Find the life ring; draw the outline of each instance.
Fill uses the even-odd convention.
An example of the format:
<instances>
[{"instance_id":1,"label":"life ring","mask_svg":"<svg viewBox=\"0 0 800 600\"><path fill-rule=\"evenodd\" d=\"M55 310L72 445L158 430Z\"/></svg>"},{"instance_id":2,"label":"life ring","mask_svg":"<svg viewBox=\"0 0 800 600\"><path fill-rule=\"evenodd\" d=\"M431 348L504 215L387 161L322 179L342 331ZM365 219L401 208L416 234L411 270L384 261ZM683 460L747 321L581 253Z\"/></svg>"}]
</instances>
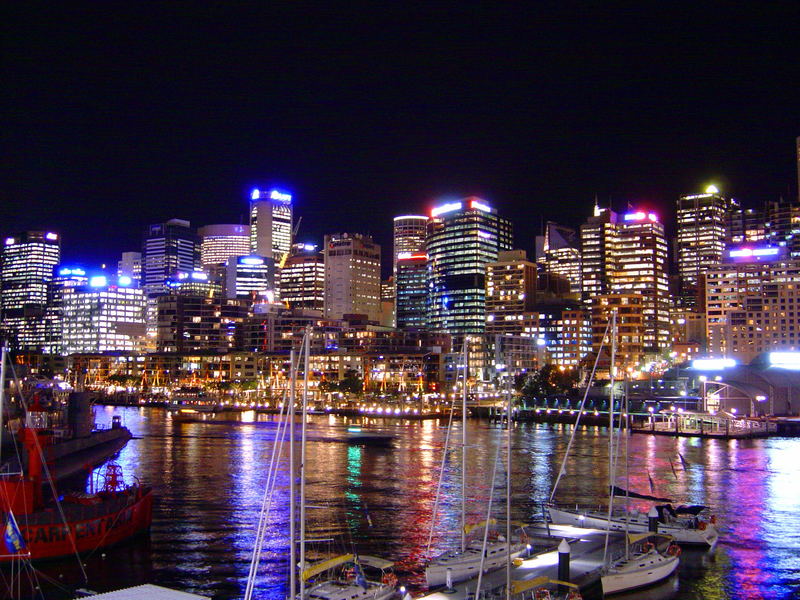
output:
<instances>
[{"instance_id":1,"label":"life ring","mask_svg":"<svg viewBox=\"0 0 800 600\"><path fill-rule=\"evenodd\" d=\"M578 590L572 589L567 596L567 600L582 600L582 596Z\"/></svg>"},{"instance_id":2,"label":"life ring","mask_svg":"<svg viewBox=\"0 0 800 600\"><path fill-rule=\"evenodd\" d=\"M392 587L396 586L397 582L397 577L392 573L385 573L382 578L382 584Z\"/></svg>"},{"instance_id":3,"label":"life ring","mask_svg":"<svg viewBox=\"0 0 800 600\"><path fill-rule=\"evenodd\" d=\"M655 548L654 544L650 542L647 542L643 544L642 548L645 553L649 552Z\"/></svg>"},{"instance_id":4,"label":"life ring","mask_svg":"<svg viewBox=\"0 0 800 600\"><path fill-rule=\"evenodd\" d=\"M535 591L534 600L551 600L551 596L549 590L544 588L540 588Z\"/></svg>"},{"instance_id":5,"label":"life ring","mask_svg":"<svg viewBox=\"0 0 800 600\"><path fill-rule=\"evenodd\" d=\"M681 548L678 545L673 543L668 547L667 554L671 556L676 556L676 557L680 556L681 552Z\"/></svg>"},{"instance_id":6,"label":"life ring","mask_svg":"<svg viewBox=\"0 0 800 600\"><path fill-rule=\"evenodd\" d=\"M703 531L707 528L707 524L705 521L701 521L698 525L698 529L702 531Z\"/></svg>"}]
</instances>

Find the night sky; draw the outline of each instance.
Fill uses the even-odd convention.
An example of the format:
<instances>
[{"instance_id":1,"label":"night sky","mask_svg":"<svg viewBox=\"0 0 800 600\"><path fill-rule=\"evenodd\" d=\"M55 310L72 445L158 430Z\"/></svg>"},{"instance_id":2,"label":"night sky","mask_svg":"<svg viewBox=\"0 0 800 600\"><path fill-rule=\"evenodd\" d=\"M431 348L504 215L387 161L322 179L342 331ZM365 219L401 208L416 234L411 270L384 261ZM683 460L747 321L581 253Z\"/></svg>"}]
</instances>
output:
<instances>
[{"instance_id":1,"label":"night sky","mask_svg":"<svg viewBox=\"0 0 800 600\"><path fill-rule=\"evenodd\" d=\"M665 10L554 9L537 2L484 11L472 3L404 5L342 3L344 10L320 10L316 4L266 5L119 3L43 3L32 9L22 2L4 4L2 51L2 167L0 232L51 227L62 232L65 260L115 263L122 250L139 250L144 226L178 216L198 225L246 220L248 189L276 184L295 193L295 214L304 216L298 240L317 242L326 231L372 232L390 256L391 216L428 210L437 197L472 194L483 196L514 221L516 245L531 251L543 218L578 226L590 213L595 194L621 211L627 203L671 213L678 194L700 190L711 181L747 205L797 193L795 139L800 133L800 3L753 3L749 9Z\"/></svg>"}]
</instances>

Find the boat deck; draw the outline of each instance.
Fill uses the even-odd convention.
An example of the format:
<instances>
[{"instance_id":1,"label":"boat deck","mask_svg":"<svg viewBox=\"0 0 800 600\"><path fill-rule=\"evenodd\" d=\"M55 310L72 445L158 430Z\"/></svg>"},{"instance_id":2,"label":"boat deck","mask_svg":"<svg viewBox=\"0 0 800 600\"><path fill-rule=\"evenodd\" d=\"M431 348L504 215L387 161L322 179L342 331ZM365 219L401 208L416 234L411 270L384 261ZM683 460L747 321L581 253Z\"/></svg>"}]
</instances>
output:
<instances>
[{"instance_id":1,"label":"boat deck","mask_svg":"<svg viewBox=\"0 0 800 600\"><path fill-rule=\"evenodd\" d=\"M552 540L552 548L538 553L524 560L520 567L512 567L511 580L529 580L543 576L557 580L558 568L558 557L557 546L562 539L566 539L570 545L570 581L583 588L598 581L603 564L603 554L606 532L595 529L583 529L570 526L556 525L549 525L549 536L545 525L526 526L526 532L532 537L540 539L545 538ZM467 581L454 584L453 591L447 592L442 588L420 597L426 600L465 600L473 598L477 582L476 578ZM483 575L481 586L485 592L503 587L506 582L505 568ZM612 532L609 537L609 556L618 555L624 548L624 534Z\"/></svg>"}]
</instances>

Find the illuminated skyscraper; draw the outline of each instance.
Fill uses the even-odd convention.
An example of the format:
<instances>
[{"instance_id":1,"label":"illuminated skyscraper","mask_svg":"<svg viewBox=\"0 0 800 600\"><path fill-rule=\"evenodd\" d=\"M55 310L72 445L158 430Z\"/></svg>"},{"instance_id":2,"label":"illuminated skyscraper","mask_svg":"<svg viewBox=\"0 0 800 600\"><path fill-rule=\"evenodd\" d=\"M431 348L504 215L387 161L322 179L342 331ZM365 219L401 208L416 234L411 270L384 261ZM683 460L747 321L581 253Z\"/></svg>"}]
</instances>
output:
<instances>
[{"instance_id":1,"label":"illuminated skyscraper","mask_svg":"<svg viewBox=\"0 0 800 600\"><path fill-rule=\"evenodd\" d=\"M249 255L229 258L226 264L225 297L229 299L248 299L261 302L273 302L275 298L275 264L272 258L255 255Z\"/></svg>"},{"instance_id":2,"label":"illuminated skyscraper","mask_svg":"<svg viewBox=\"0 0 800 600\"><path fill-rule=\"evenodd\" d=\"M285 263L279 274L280 286L280 300L291 308L302 308L322 311L324 307L325 273L324 258L318 250L317 245L305 244L293 244L292 253Z\"/></svg>"},{"instance_id":3,"label":"illuminated skyscraper","mask_svg":"<svg viewBox=\"0 0 800 600\"><path fill-rule=\"evenodd\" d=\"M142 258L142 286L147 296L154 297L167 291L166 283L177 271L192 272L200 269L200 238L192 229L189 221L177 219L171 219L165 223L150 225L144 234Z\"/></svg>"},{"instance_id":4,"label":"illuminated skyscraper","mask_svg":"<svg viewBox=\"0 0 800 600\"><path fill-rule=\"evenodd\" d=\"M201 262L204 267L219 265L224 265L229 258L250 255L250 229L249 225L225 224L215 224L198 228L198 234L201 239Z\"/></svg>"},{"instance_id":5,"label":"illuminated skyscraper","mask_svg":"<svg viewBox=\"0 0 800 600\"><path fill-rule=\"evenodd\" d=\"M428 224L426 239L429 274L429 298L428 327L434 330L445 331L455 336L455 345L466 334L479 334L485 331L485 270L486 264L497 260L499 250L511 250L512 234L510 221L497 215L497 210L480 198L469 197L462 200L447 202L433 209Z\"/></svg>"},{"instance_id":6,"label":"illuminated skyscraper","mask_svg":"<svg viewBox=\"0 0 800 600\"><path fill-rule=\"evenodd\" d=\"M609 277L614 267L614 244L618 215L609 208L601 208L595 203L593 215L580 227L581 244L582 298L585 302L589 302L596 297L609 292Z\"/></svg>"},{"instance_id":7,"label":"illuminated skyscraper","mask_svg":"<svg viewBox=\"0 0 800 600\"><path fill-rule=\"evenodd\" d=\"M44 313L47 301L47 286L53 277L54 269L60 261L60 244L59 235L53 232L37 231L29 231L5 239L0 258L0 310L3 337L9 340L12 347L22 350L41 351L45 343Z\"/></svg>"},{"instance_id":8,"label":"illuminated skyscraper","mask_svg":"<svg viewBox=\"0 0 800 600\"><path fill-rule=\"evenodd\" d=\"M120 260L118 263L117 275L130 277L135 282L138 284L141 282L142 264L142 256L140 252L123 252Z\"/></svg>"},{"instance_id":9,"label":"illuminated skyscraper","mask_svg":"<svg viewBox=\"0 0 800 600\"><path fill-rule=\"evenodd\" d=\"M53 278L48 284L48 295L47 304L44 315L45 323L45 343L42 351L47 354L66 354L63 342L64 314L64 293L68 289L87 286L89 281L86 270L77 266L69 267L58 267ZM125 281L133 285L133 280L128 277Z\"/></svg>"},{"instance_id":10,"label":"illuminated skyscraper","mask_svg":"<svg viewBox=\"0 0 800 600\"><path fill-rule=\"evenodd\" d=\"M524 250L498 252L498 260L486 264L486 333L492 335L506 335L521 336L525 333L526 317L529 318L536 300L537 268L535 264L528 260Z\"/></svg>"},{"instance_id":11,"label":"illuminated skyscraper","mask_svg":"<svg viewBox=\"0 0 800 600\"><path fill-rule=\"evenodd\" d=\"M681 296L684 306L691 307L695 306L698 295L697 288L701 275L709 268L720 264L725 247L726 227L729 212L735 207L732 201L720 195L716 187L710 185L704 194L682 195L677 202L677 251L678 267L681 283Z\"/></svg>"},{"instance_id":12,"label":"illuminated skyscraper","mask_svg":"<svg viewBox=\"0 0 800 600\"><path fill-rule=\"evenodd\" d=\"M396 295L395 302L397 327L403 329L427 329L428 275L427 254L421 253L401 252L396 259Z\"/></svg>"},{"instance_id":13,"label":"illuminated skyscraper","mask_svg":"<svg viewBox=\"0 0 800 600\"><path fill-rule=\"evenodd\" d=\"M63 290L63 350L64 354L83 353L95 353L115 351L136 351L142 348L146 330L145 323L146 299L142 289L120 284L119 279L127 283L129 279L119 278L116 284L110 284L106 276L95 276L89 278L88 286L68 287Z\"/></svg>"},{"instance_id":14,"label":"illuminated skyscraper","mask_svg":"<svg viewBox=\"0 0 800 600\"><path fill-rule=\"evenodd\" d=\"M379 321L381 316L380 304L381 288L381 265L380 246L373 241L371 237L359 234L344 234L325 235L325 318L342 318L344 314L366 314L371 321Z\"/></svg>"},{"instance_id":15,"label":"illuminated skyscraper","mask_svg":"<svg viewBox=\"0 0 800 600\"><path fill-rule=\"evenodd\" d=\"M609 279L610 291L615 294L625 294L638 293L642 298L642 309L645 321L644 326L643 347L645 352L654 353L669 348L670 318L669 312L670 306L667 269L668 251L664 227L655 213L639 211L626 213L616 227L612 262L614 268Z\"/></svg>"},{"instance_id":16,"label":"illuminated skyscraper","mask_svg":"<svg viewBox=\"0 0 800 600\"><path fill-rule=\"evenodd\" d=\"M537 262L543 266L545 272L557 274L566 277L570 283L570 291L575 294L580 294L582 289L582 274L580 244L580 240L575 230L552 222L547 222L544 236L537 236Z\"/></svg>"},{"instance_id":17,"label":"illuminated skyscraper","mask_svg":"<svg viewBox=\"0 0 800 600\"><path fill-rule=\"evenodd\" d=\"M405 257L409 254L416 255L425 253L425 240L427 228L428 217L415 215L396 216L393 221L393 274L396 280L398 259L402 253Z\"/></svg>"},{"instance_id":18,"label":"illuminated skyscraper","mask_svg":"<svg viewBox=\"0 0 800 600\"><path fill-rule=\"evenodd\" d=\"M252 189L250 196L250 250L252 254L272 258L279 267L291 251L292 239L292 195L276 189L268 190Z\"/></svg>"}]
</instances>

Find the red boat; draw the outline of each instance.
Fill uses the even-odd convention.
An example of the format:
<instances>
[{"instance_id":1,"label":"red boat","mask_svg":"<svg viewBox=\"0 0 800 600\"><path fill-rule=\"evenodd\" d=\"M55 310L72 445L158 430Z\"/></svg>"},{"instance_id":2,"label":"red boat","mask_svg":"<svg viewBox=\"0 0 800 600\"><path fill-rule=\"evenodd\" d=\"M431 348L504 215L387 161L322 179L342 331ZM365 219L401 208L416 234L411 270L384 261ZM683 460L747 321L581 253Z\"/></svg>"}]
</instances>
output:
<instances>
[{"instance_id":1,"label":"red boat","mask_svg":"<svg viewBox=\"0 0 800 600\"><path fill-rule=\"evenodd\" d=\"M20 559L37 560L57 558L91 551L118 543L148 529L152 520L152 488L137 485L125 486L120 468L116 465L108 465L102 489L96 493L66 495L61 501L61 512L54 502L45 503L42 482L42 444L46 444L47 438L32 428L23 428L20 432L27 456L27 466L23 474L0 475L0 515L2 522L4 544L6 551L0 555L0 563Z\"/></svg>"}]
</instances>

